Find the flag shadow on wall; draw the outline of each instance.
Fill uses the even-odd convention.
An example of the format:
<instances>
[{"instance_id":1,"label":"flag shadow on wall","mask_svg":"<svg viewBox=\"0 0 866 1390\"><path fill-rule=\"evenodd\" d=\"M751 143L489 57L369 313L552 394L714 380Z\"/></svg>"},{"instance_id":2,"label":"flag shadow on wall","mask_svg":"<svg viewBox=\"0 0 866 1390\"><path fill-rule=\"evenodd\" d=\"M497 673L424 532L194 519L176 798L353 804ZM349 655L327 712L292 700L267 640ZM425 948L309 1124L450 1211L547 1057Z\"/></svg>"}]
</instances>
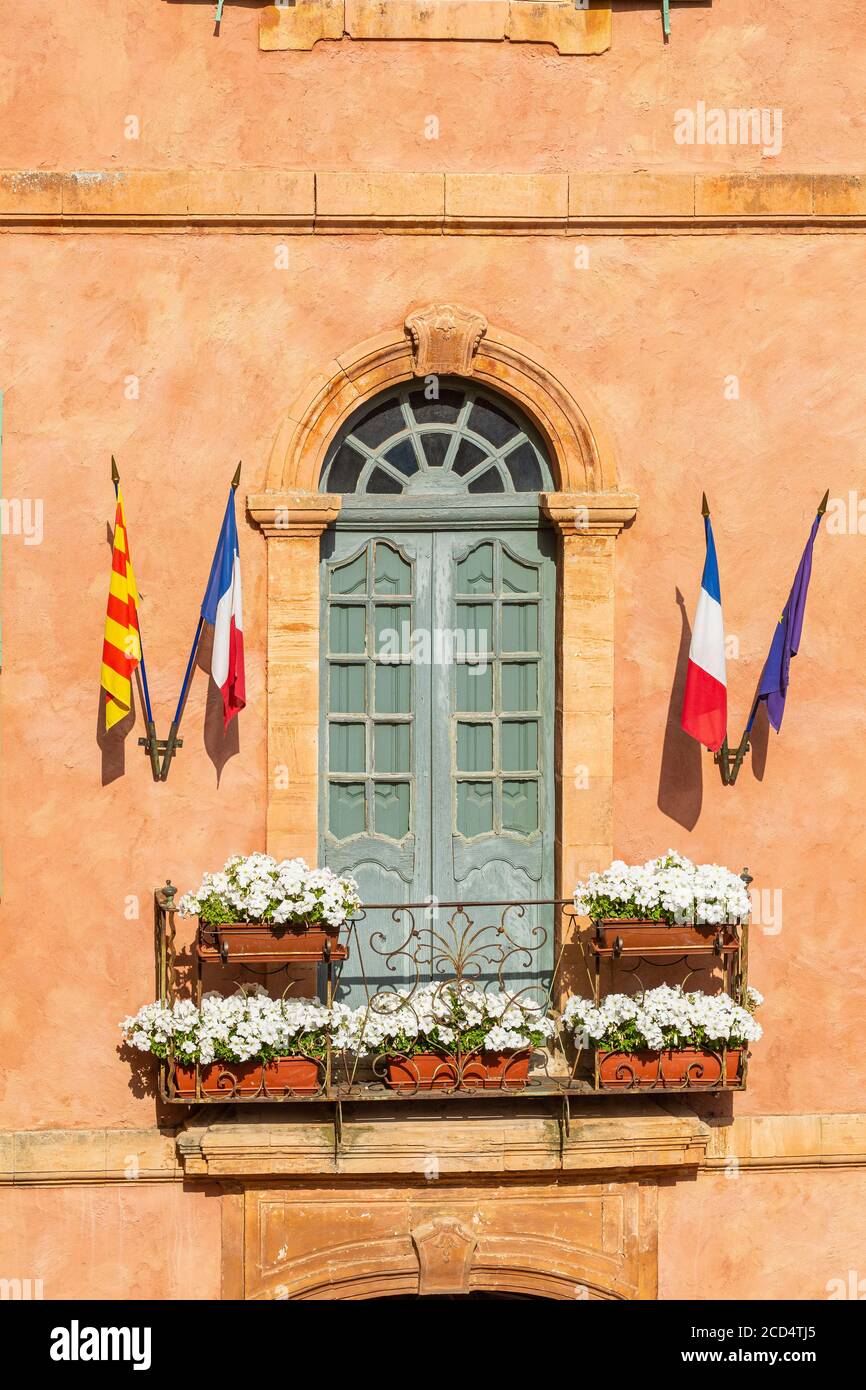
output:
<instances>
[{"instance_id":1,"label":"flag shadow on wall","mask_svg":"<svg viewBox=\"0 0 866 1390\"><path fill-rule=\"evenodd\" d=\"M682 592L676 587L675 596L680 612L681 629L673 682L670 695L660 767L657 804L662 813L690 831L697 823L702 807L702 760L704 752L700 744L682 730L681 719L691 640L691 629Z\"/></svg>"},{"instance_id":2,"label":"flag shadow on wall","mask_svg":"<svg viewBox=\"0 0 866 1390\"><path fill-rule=\"evenodd\" d=\"M197 655L197 665L206 675L208 686L203 733L205 749L216 773L218 787L223 769L230 760L239 753L239 731L237 719L232 719L228 729L224 729L224 708L222 694L211 673L214 628L208 622L204 629Z\"/></svg>"},{"instance_id":3,"label":"flag shadow on wall","mask_svg":"<svg viewBox=\"0 0 866 1390\"><path fill-rule=\"evenodd\" d=\"M770 728L766 701L762 701L758 708L750 735L751 768L753 777L759 782L763 781L767 760Z\"/></svg>"},{"instance_id":4,"label":"flag shadow on wall","mask_svg":"<svg viewBox=\"0 0 866 1390\"><path fill-rule=\"evenodd\" d=\"M126 741L129 734L134 732L137 717L136 708L136 694L133 688L130 712L109 731L106 730L106 720L105 705L107 696L105 690L100 687L97 711L96 741L101 753L101 786L106 786L124 776L126 771L125 762Z\"/></svg>"}]
</instances>

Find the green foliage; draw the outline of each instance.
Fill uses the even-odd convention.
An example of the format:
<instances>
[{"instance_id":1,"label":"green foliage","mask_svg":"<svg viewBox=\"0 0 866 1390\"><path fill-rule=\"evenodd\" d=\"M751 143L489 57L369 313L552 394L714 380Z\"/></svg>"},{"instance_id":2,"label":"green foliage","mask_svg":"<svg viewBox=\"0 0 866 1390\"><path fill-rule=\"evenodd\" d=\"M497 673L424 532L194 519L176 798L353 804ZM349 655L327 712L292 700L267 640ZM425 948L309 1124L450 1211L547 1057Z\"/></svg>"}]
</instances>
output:
<instances>
[{"instance_id":1,"label":"green foliage","mask_svg":"<svg viewBox=\"0 0 866 1390\"><path fill-rule=\"evenodd\" d=\"M241 909L230 906L223 898L216 894L212 894L200 900L199 917L202 924L212 926L230 925L239 923L273 925L275 911L281 905L282 899L276 898L270 901L266 910L261 916L252 917ZM311 909L301 914L296 914L280 925L297 925L322 922L324 915L322 905L319 903Z\"/></svg>"},{"instance_id":2,"label":"green foliage","mask_svg":"<svg viewBox=\"0 0 866 1390\"><path fill-rule=\"evenodd\" d=\"M611 1025L594 1046L604 1051L631 1053L657 1050L649 1047L636 1020L627 1020L618 1025ZM672 1027L663 1028L664 1051L690 1048L718 1051L724 1045L717 1039L711 1039L704 1028L696 1026L686 1034L682 1034ZM735 1049L747 1046L746 1040L732 1036L723 1044L730 1049Z\"/></svg>"},{"instance_id":3,"label":"green foliage","mask_svg":"<svg viewBox=\"0 0 866 1390\"><path fill-rule=\"evenodd\" d=\"M595 921L607 918L621 920L633 919L670 924L676 922L675 914L658 906L647 908L637 903L634 899L627 901L602 895L592 896L590 917Z\"/></svg>"},{"instance_id":4,"label":"green foliage","mask_svg":"<svg viewBox=\"0 0 866 1390\"><path fill-rule=\"evenodd\" d=\"M376 1049L379 1055L396 1055L409 1057L432 1053L445 1059L459 1055L468 1055L485 1050L485 1039L490 1027L489 1021L483 1024L457 1031L455 1040L446 1043L441 1040L436 1029L424 1034L412 1036L402 1033L381 1042ZM547 1039L540 1031L524 1029L533 1047L546 1047Z\"/></svg>"}]
</instances>

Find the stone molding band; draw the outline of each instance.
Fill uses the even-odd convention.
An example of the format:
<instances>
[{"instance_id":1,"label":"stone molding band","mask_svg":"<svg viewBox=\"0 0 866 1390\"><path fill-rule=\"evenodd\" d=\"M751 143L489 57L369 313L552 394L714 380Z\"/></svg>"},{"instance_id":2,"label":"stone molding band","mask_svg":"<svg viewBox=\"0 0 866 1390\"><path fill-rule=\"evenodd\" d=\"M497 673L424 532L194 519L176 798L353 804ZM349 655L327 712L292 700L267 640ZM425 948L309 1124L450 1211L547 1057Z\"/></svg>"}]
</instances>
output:
<instances>
[{"instance_id":1,"label":"stone molding band","mask_svg":"<svg viewBox=\"0 0 866 1390\"><path fill-rule=\"evenodd\" d=\"M530 1172L610 1178L613 1171L634 1175L730 1173L734 1166L750 1172L866 1168L866 1113L740 1116L728 1125L706 1124L693 1112L670 1114L636 1102L628 1114L573 1116L571 1134L559 1132L548 1116L500 1115L487 1120L457 1116L436 1122L436 1150L443 1178L464 1176L470 1157L476 1172L478 1153L487 1154L486 1172L500 1177ZM179 1182L191 1178L214 1180L378 1175L383 1172L422 1177L432 1141L424 1120L391 1120L383 1134L364 1117L346 1122L339 1156L335 1154L333 1126L324 1121L228 1123L202 1117L180 1132L151 1128L17 1131L0 1131L0 1186L57 1186Z\"/></svg>"},{"instance_id":2,"label":"stone molding band","mask_svg":"<svg viewBox=\"0 0 866 1390\"><path fill-rule=\"evenodd\" d=\"M38 170L0 171L0 231L94 231L175 233L243 232L267 235L357 233L444 235L682 235L757 232L796 234L866 231L866 174L714 174L582 172L452 174L444 173L351 173L215 168L46 173Z\"/></svg>"}]
</instances>

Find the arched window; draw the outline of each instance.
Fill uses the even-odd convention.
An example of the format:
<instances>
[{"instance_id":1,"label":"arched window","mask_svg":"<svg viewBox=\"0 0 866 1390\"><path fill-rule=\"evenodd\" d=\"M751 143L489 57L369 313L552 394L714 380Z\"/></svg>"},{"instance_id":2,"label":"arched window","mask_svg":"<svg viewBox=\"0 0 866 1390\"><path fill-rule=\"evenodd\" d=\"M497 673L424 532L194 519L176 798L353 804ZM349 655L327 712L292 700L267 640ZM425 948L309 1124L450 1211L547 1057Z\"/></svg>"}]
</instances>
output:
<instances>
[{"instance_id":1,"label":"arched window","mask_svg":"<svg viewBox=\"0 0 866 1390\"><path fill-rule=\"evenodd\" d=\"M435 399L422 384L407 383L364 405L349 419L329 449L320 483L320 490L339 494L396 495L443 492L478 494L531 494L554 489L545 446L528 420L509 401L459 379L441 378Z\"/></svg>"}]
</instances>

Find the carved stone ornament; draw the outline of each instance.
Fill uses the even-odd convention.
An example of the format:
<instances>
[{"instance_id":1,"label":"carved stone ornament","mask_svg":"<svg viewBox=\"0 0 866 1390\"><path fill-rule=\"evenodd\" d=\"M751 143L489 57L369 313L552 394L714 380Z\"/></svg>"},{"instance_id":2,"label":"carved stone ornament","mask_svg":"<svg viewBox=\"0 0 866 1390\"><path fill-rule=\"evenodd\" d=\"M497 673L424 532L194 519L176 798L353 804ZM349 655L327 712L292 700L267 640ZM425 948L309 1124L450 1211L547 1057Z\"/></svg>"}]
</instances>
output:
<instances>
[{"instance_id":1,"label":"carved stone ornament","mask_svg":"<svg viewBox=\"0 0 866 1390\"><path fill-rule=\"evenodd\" d=\"M438 1217L411 1230L419 1262L419 1291L422 1295L435 1294L460 1294L469 1292L471 1267L477 1243L475 1235L454 1217Z\"/></svg>"},{"instance_id":2,"label":"carved stone ornament","mask_svg":"<svg viewBox=\"0 0 866 1390\"><path fill-rule=\"evenodd\" d=\"M479 313L454 304L433 305L408 315L405 322L405 330L411 341L415 376L440 375L471 375L473 368L473 362L481 340L487 331L488 325L486 318Z\"/></svg>"}]
</instances>

